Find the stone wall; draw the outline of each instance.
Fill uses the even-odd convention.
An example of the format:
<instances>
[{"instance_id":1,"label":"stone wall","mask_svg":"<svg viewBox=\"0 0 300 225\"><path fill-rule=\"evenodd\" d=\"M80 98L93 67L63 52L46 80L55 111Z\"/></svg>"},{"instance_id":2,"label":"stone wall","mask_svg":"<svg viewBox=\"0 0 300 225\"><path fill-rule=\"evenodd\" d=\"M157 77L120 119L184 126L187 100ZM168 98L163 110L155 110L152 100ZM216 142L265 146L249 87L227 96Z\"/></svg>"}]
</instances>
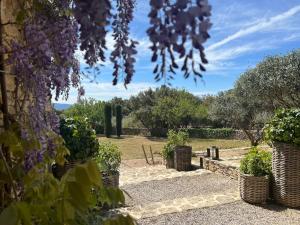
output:
<instances>
[{"instance_id":1,"label":"stone wall","mask_svg":"<svg viewBox=\"0 0 300 225\"><path fill-rule=\"evenodd\" d=\"M238 168L236 167L222 164L222 161L214 160L213 160L209 158L202 157L203 159L203 168L209 170L213 172L227 176L233 179L238 180L239 172Z\"/></svg>"}]
</instances>

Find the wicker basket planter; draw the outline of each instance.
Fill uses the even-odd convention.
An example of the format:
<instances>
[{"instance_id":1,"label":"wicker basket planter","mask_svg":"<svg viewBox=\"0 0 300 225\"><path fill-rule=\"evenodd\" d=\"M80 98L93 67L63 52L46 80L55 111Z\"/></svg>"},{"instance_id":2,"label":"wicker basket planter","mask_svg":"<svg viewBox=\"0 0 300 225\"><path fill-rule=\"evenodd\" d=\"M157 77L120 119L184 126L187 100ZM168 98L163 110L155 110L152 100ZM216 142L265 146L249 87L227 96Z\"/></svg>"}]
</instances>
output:
<instances>
[{"instance_id":1,"label":"wicker basket planter","mask_svg":"<svg viewBox=\"0 0 300 225\"><path fill-rule=\"evenodd\" d=\"M174 168L175 168L174 159L174 151L166 160L166 167L167 169Z\"/></svg>"},{"instance_id":2,"label":"wicker basket planter","mask_svg":"<svg viewBox=\"0 0 300 225\"><path fill-rule=\"evenodd\" d=\"M119 173L115 173L111 174L106 172L101 172L102 176L102 180L105 187L109 187L118 188L119 186Z\"/></svg>"},{"instance_id":3,"label":"wicker basket planter","mask_svg":"<svg viewBox=\"0 0 300 225\"><path fill-rule=\"evenodd\" d=\"M273 191L273 196L275 201L286 206L293 207L300 207L300 147L295 145L277 142L274 142L273 145L272 168L273 177L272 181Z\"/></svg>"},{"instance_id":4,"label":"wicker basket planter","mask_svg":"<svg viewBox=\"0 0 300 225\"><path fill-rule=\"evenodd\" d=\"M66 162L63 166L56 164L55 163L52 167L52 171L55 177L59 179L61 179L61 178L68 170L73 168L77 165L85 162L78 160L76 161L72 161Z\"/></svg>"},{"instance_id":5,"label":"wicker basket planter","mask_svg":"<svg viewBox=\"0 0 300 225\"><path fill-rule=\"evenodd\" d=\"M187 171L191 170L191 165L192 151L192 147L188 146L177 146L176 148L175 146L174 157L174 161L175 169L178 171Z\"/></svg>"},{"instance_id":6,"label":"wicker basket planter","mask_svg":"<svg viewBox=\"0 0 300 225\"><path fill-rule=\"evenodd\" d=\"M256 176L245 174L240 173L239 180L239 189L241 198L245 201L249 203L256 204L265 204L269 196L269 180L268 176Z\"/></svg>"}]
</instances>

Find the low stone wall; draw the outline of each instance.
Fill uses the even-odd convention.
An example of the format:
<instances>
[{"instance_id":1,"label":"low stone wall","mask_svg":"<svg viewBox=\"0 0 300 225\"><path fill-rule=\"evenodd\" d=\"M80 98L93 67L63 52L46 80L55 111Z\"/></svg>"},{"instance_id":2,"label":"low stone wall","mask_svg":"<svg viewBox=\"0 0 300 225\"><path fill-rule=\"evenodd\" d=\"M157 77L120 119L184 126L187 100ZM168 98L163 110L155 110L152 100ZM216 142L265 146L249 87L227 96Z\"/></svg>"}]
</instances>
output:
<instances>
[{"instance_id":1,"label":"low stone wall","mask_svg":"<svg viewBox=\"0 0 300 225\"><path fill-rule=\"evenodd\" d=\"M209 159L211 158L200 157L203 158L203 168L209 170L213 172L227 176L233 179L238 180L239 172L238 168L236 167L222 164L222 161L215 160Z\"/></svg>"}]
</instances>

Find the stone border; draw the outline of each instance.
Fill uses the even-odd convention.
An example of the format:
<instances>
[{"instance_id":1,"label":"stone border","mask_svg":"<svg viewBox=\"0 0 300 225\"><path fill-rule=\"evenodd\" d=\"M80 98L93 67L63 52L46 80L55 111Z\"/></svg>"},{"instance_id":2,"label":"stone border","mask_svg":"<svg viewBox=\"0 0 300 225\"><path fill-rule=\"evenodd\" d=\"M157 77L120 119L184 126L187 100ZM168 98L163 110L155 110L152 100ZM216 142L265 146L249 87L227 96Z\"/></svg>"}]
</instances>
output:
<instances>
[{"instance_id":1,"label":"stone border","mask_svg":"<svg viewBox=\"0 0 300 225\"><path fill-rule=\"evenodd\" d=\"M217 160L213 160L209 158L203 157L199 157L203 159L203 169L209 170L213 172L227 176L235 180L238 180L239 173L239 169L237 167L228 165L222 164L222 161Z\"/></svg>"}]
</instances>

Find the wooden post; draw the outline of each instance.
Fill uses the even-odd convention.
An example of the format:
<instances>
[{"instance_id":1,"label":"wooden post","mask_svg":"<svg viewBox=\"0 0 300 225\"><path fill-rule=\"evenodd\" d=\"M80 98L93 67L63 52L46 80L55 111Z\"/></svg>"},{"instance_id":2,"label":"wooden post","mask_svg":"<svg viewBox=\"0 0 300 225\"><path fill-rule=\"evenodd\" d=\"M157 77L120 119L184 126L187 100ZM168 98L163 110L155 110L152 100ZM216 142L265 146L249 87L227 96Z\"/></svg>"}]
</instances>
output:
<instances>
[{"instance_id":1,"label":"wooden post","mask_svg":"<svg viewBox=\"0 0 300 225\"><path fill-rule=\"evenodd\" d=\"M210 148L207 148L207 157L210 157L211 155Z\"/></svg>"},{"instance_id":2,"label":"wooden post","mask_svg":"<svg viewBox=\"0 0 300 225\"><path fill-rule=\"evenodd\" d=\"M150 146L150 150L152 161L153 166L155 164L153 154L151 144Z\"/></svg>"},{"instance_id":3,"label":"wooden post","mask_svg":"<svg viewBox=\"0 0 300 225\"><path fill-rule=\"evenodd\" d=\"M203 169L204 168L203 165L203 159L204 158L200 157L200 168Z\"/></svg>"},{"instance_id":4,"label":"wooden post","mask_svg":"<svg viewBox=\"0 0 300 225\"><path fill-rule=\"evenodd\" d=\"M216 160L219 160L219 148L216 148L215 151L215 156Z\"/></svg>"},{"instance_id":5,"label":"wooden post","mask_svg":"<svg viewBox=\"0 0 300 225\"><path fill-rule=\"evenodd\" d=\"M142 144L142 149L145 157L146 163L149 164L145 150L143 145Z\"/></svg>"}]
</instances>

